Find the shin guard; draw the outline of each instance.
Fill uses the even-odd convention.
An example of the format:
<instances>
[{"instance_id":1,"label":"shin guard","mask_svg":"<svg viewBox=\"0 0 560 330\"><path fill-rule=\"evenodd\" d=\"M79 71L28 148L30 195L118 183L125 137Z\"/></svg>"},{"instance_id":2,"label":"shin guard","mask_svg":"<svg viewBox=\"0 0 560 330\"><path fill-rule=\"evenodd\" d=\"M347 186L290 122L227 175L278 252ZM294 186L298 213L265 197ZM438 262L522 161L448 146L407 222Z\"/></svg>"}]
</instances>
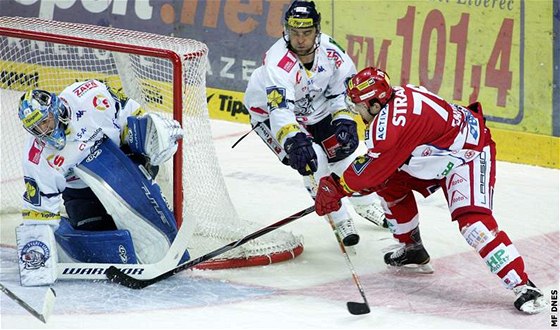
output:
<instances>
[{"instance_id":1,"label":"shin guard","mask_svg":"<svg viewBox=\"0 0 560 330\"><path fill-rule=\"evenodd\" d=\"M523 260L518 251L505 232L499 230L496 222L492 215L486 214L476 213L459 216L457 220L458 221L460 230L467 243L475 249L483 259L491 272L499 277L504 287L510 289L527 281L527 275L525 272Z\"/></svg>"}]
</instances>

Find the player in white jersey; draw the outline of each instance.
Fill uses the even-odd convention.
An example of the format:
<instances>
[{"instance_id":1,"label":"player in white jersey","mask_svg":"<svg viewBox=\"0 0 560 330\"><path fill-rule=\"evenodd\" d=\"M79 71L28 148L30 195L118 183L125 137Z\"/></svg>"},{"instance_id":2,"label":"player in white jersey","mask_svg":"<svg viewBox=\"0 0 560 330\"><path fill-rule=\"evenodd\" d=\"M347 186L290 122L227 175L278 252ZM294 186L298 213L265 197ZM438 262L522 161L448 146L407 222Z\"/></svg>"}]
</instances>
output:
<instances>
[{"instance_id":1,"label":"player in white jersey","mask_svg":"<svg viewBox=\"0 0 560 330\"><path fill-rule=\"evenodd\" d=\"M28 91L22 96L19 107L19 115L24 127L30 134L24 154L23 165L26 192L23 197L23 224L17 228L17 242L20 259L21 281L23 285L51 284L56 278L56 264L59 254L76 261L114 263L143 263L154 262L162 256L176 232L175 220L153 179L159 165L173 156L177 148L177 140L182 138L182 130L178 122L153 113L147 114L137 102L97 80L88 80L70 85L58 95L39 89ZM108 210L128 209L127 216L113 218ZM166 225L153 224L142 226L143 222L152 222L159 216ZM140 210L146 205L152 204L155 210ZM137 227L158 228L138 231ZM62 247L58 254L55 239ZM67 217L61 215L63 203ZM129 153L134 162L123 153Z\"/></svg>"},{"instance_id":2,"label":"player in white jersey","mask_svg":"<svg viewBox=\"0 0 560 330\"><path fill-rule=\"evenodd\" d=\"M251 117L251 122L257 133L278 156L282 162L297 170L304 178L304 183L314 198L314 191L309 175L315 173L314 177L318 180L332 171L339 172L346 168L353 158L359 144L356 123L352 114L346 109L344 81L357 71L353 62L343 49L337 45L333 39L320 31L320 16L313 1L294 1L285 14L285 24L284 37L278 40L266 53L262 66L254 71L247 86L244 101ZM384 216L378 199L373 196L357 196L350 199L356 211L362 216L380 226L384 225ZM357 244L359 240L351 216L344 208L331 214L345 245L349 246Z\"/></svg>"},{"instance_id":3,"label":"player in white jersey","mask_svg":"<svg viewBox=\"0 0 560 330\"><path fill-rule=\"evenodd\" d=\"M447 200L452 219L457 222L460 231L469 245L473 247L484 260L491 272L499 277L503 286L514 291L516 298L514 305L518 310L528 313L537 313L545 309L547 303L542 293L529 279L526 273L523 259L506 233L499 229L492 210L492 202L495 179L495 159L496 147L484 119L480 103L474 103L466 107L450 103L422 87L409 85L392 87L386 73L380 69L368 67L362 70L349 80L347 92L351 108L355 109L370 126L366 138L369 152L357 158L340 176L327 176L320 181L316 202L317 213L321 215L339 209L340 198L360 191L365 193L375 191L381 197L391 232L401 244L395 251L384 255L385 264L400 270L431 273L430 258L422 243L419 230L419 217L414 191L426 196L441 188Z\"/></svg>"}]
</instances>

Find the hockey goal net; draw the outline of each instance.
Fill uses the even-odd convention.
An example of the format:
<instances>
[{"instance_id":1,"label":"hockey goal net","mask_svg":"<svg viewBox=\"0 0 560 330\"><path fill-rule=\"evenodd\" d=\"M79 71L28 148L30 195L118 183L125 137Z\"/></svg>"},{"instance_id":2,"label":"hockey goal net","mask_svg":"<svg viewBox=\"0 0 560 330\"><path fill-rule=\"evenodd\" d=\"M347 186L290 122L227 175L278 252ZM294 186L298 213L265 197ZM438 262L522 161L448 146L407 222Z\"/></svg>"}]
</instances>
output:
<instances>
[{"instance_id":1,"label":"hockey goal net","mask_svg":"<svg viewBox=\"0 0 560 330\"><path fill-rule=\"evenodd\" d=\"M175 217L182 226L187 226L190 233L189 248L192 257L197 257L245 236L263 226L239 218L228 194L214 148L206 100L207 45L197 41L107 27L53 21L34 18L0 17L0 113L1 117L0 154L1 177L0 182L0 213L19 212L24 189L21 163L23 144L26 133L18 119L17 110L20 97L25 90L38 88L57 93L73 82L94 78L123 91L127 96L140 102L146 110L159 112L172 116L182 124L185 135L177 154L158 176L158 181L173 206ZM284 231L278 230L230 251L217 259L201 264L199 268L214 269L262 265L297 257L303 250L301 238Z\"/></svg>"}]
</instances>

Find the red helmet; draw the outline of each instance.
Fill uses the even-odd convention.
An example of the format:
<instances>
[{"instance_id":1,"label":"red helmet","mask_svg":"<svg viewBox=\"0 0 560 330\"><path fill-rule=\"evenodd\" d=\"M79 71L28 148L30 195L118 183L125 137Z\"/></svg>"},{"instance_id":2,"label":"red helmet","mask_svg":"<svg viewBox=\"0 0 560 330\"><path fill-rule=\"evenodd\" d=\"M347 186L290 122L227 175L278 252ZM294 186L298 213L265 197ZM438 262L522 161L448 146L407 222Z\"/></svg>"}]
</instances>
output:
<instances>
[{"instance_id":1,"label":"red helmet","mask_svg":"<svg viewBox=\"0 0 560 330\"><path fill-rule=\"evenodd\" d=\"M374 102L378 102L383 108L393 94L393 90L390 83L389 76L383 71L377 68L372 67L368 67L355 74L352 78L347 81L347 90L346 88L347 95L354 104L366 102L370 105Z\"/></svg>"}]
</instances>

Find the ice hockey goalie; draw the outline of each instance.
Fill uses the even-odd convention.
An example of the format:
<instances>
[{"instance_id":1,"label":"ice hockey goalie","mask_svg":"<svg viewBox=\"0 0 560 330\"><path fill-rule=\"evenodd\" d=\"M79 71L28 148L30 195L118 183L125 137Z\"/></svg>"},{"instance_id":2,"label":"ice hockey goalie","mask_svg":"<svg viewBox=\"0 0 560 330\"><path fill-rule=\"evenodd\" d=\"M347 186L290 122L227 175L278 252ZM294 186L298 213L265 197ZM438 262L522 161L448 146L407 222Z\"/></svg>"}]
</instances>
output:
<instances>
[{"instance_id":1,"label":"ice hockey goalie","mask_svg":"<svg viewBox=\"0 0 560 330\"><path fill-rule=\"evenodd\" d=\"M176 121L155 113L146 113L139 103L97 80L72 83L59 94L37 89L28 91L21 97L18 113L23 126L30 134L24 151L23 166L26 191L23 196L23 222L16 230L21 284L25 286L48 285L56 280L58 258L67 262L126 263L155 263L163 257L177 234L177 223L155 179L159 166L172 157L183 134L180 124ZM183 260L190 258L186 250Z\"/></svg>"}]
</instances>

